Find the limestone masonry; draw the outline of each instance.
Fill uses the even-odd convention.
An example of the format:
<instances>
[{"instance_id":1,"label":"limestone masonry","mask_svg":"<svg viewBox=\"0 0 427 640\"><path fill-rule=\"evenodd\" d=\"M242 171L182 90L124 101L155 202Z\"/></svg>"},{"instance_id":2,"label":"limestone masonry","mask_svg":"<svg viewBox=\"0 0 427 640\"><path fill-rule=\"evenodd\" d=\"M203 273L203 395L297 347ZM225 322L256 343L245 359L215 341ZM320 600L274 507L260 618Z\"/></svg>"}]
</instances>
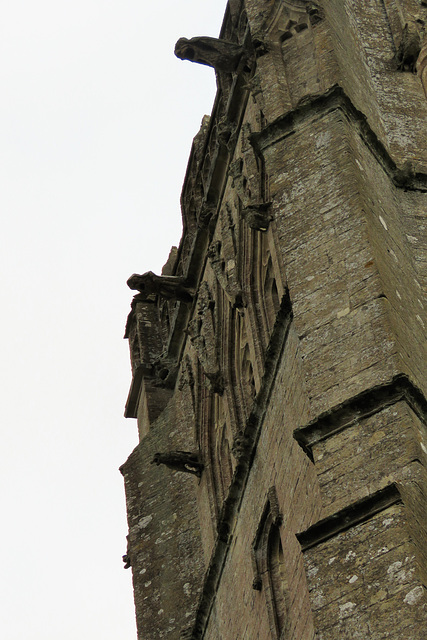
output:
<instances>
[{"instance_id":1,"label":"limestone masonry","mask_svg":"<svg viewBox=\"0 0 427 640\"><path fill-rule=\"evenodd\" d=\"M426 429L427 139L427 0L229 0L219 39L201 36L178 39L176 56L215 68L218 89L211 116L205 118L193 143L182 192L183 235L179 247L172 249L162 274L131 275L128 284L135 294L126 328L133 374L125 416L137 419L140 443L121 468L125 481L129 529L126 565L132 569L139 640L327 640L362 639L425 640L427 636L427 433Z\"/></svg>"}]
</instances>

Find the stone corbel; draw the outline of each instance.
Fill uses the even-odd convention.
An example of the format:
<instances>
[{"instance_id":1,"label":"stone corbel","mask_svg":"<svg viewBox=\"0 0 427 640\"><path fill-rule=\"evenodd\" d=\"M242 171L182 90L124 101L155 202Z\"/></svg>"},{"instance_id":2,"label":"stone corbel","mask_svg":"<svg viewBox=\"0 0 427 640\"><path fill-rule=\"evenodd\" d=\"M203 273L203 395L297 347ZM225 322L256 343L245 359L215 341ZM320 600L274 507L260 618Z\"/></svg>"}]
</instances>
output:
<instances>
[{"instance_id":1,"label":"stone corbel","mask_svg":"<svg viewBox=\"0 0 427 640\"><path fill-rule=\"evenodd\" d=\"M271 202L265 203L253 204L242 210L241 215L248 225L251 228L258 231L267 232L269 225L273 218L269 212L271 207Z\"/></svg>"}]
</instances>

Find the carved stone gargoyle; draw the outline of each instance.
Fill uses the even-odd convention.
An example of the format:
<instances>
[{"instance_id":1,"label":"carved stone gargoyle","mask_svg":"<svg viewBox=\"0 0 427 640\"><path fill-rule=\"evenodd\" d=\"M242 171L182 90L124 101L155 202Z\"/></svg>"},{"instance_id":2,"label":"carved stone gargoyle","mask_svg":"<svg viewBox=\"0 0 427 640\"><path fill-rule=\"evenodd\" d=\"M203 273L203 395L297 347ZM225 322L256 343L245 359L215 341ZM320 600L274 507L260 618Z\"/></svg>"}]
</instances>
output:
<instances>
[{"instance_id":1,"label":"carved stone gargoyle","mask_svg":"<svg viewBox=\"0 0 427 640\"><path fill-rule=\"evenodd\" d=\"M410 21L405 24L400 42L395 58L398 70L416 73L416 65L421 49L422 44L421 29L421 24L415 21Z\"/></svg>"},{"instance_id":2,"label":"carved stone gargoyle","mask_svg":"<svg viewBox=\"0 0 427 640\"><path fill-rule=\"evenodd\" d=\"M246 58L245 53L245 49L240 45L224 40L211 37L202 37L184 38L180 38L175 45L175 55L182 60L187 60L212 67L219 72L233 73L237 71L240 63Z\"/></svg>"},{"instance_id":3,"label":"carved stone gargoyle","mask_svg":"<svg viewBox=\"0 0 427 640\"><path fill-rule=\"evenodd\" d=\"M242 210L242 216L250 228L260 231L265 232L268 230L269 224L273 218L269 212L271 205L270 201L267 203L260 203L251 205Z\"/></svg>"},{"instance_id":4,"label":"carved stone gargoyle","mask_svg":"<svg viewBox=\"0 0 427 640\"><path fill-rule=\"evenodd\" d=\"M198 453L182 451L173 451L162 453L156 453L151 463L158 465L163 464L176 471L184 472L196 475L199 479L204 468L203 464L200 460Z\"/></svg>"},{"instance_id":5,"label":"carved stone gargoyle","mask_svg":"<svg viewBox=\"0 0 427 640\"><path fill-rule=\"evenodd\" d=\"M136 297L140 300L145 300L151 295L157 295L167 300L177 300L188 303L192 302L195 290L188 286L186 277L177 276L167 276L165 275L159 276L150 271L140 275L134 274L126 281L130 289L139 291L140 295Z\"/></svg>"}]
</instances>

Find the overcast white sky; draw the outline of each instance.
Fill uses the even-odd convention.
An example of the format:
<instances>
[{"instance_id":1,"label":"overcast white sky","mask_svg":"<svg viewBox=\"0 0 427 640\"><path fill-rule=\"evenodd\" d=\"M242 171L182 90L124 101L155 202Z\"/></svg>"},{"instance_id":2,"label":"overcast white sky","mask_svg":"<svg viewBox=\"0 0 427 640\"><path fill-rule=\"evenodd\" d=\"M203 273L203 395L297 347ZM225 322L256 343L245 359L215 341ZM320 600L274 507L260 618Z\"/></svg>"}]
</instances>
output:
<instances>
[{"instance_id":1,"label":"overcast white sky","mask_svg":"<svg viewBox=\"0 0 427 640\"><path fill-rule=\"evenodd\" d=\"M9 640L136 640L130 571L123 570L127 531L123 482L118 470L138 441L135 421L122 418L130 380L128 348L122 337L132 295L125 282L133 272L160 271L172 244L178 244L181 233L179 197L192 138L197 132L203 115L211 111L215 90L214 70L174 58L174 44L180 36L218 35L226 0L37 0L0 0L0 167L1 371L0 400L2 440L0 466L2 497L0 537L0 639Z\"/></svg>"}]
</instances>

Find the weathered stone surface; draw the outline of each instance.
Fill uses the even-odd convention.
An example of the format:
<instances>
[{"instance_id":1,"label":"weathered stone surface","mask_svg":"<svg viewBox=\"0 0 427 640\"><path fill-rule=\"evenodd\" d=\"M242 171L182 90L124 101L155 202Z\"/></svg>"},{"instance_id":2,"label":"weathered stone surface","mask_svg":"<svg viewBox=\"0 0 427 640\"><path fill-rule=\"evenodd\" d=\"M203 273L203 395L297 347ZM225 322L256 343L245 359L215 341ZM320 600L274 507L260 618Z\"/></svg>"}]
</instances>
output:
<instances>
[{"instance_id":1,"label":"weathered stone surface","mask_svg":"<svg viewBox=\"0 0 427 640\"><path fill-rule=\"evenodd\" d=\"M193 144L182 193L183 238L162 272L134 302L127 326L133 373L126 415L137 418L141 442L124 466L130 535L128 553L133 573L139 639L227 640L381 638L424 639L426 624L424 593L427 582L427 351L426 328L427 252L426 3L415 0L230 0L219 39L197 38L180 42L181 56L217 69L218 91L211 117L205 117ZM180 462L183 454L193 461L192 474ZM171 464L150 465L156 453ZM140 276L130 282L145 285L146 277Z\"/></svg>"},{"instance_id":2,"label":"weathered stone surface","mask_svg":"<svg viewBox=\"0 0 427 640\"><path fill-rule=\"evenodd\" d=\"M376 639L390 637L391 632L395 638L424 638L427 619L427 605L425 589L417 576L416 551L413 544L402 505L395 505L384 510L369 519L306 551L304 557L318 639L367 638Z\"/></svg>"}]
</instances>

